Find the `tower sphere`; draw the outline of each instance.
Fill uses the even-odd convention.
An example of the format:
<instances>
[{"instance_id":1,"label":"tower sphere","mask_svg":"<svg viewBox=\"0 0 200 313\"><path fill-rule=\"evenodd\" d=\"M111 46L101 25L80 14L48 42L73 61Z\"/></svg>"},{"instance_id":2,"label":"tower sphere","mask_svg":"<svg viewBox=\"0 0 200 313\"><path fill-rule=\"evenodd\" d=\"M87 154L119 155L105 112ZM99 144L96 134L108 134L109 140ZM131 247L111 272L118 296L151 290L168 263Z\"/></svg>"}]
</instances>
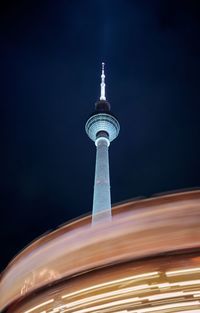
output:
<instances>
[{"instance_id":1,"label":"tower sphere","mask_svg":"<svg viewBox=\"0 0 200 313\"><path fill-rule=\"evenodd\" d=\"M96 103L96 109L95 111L90 117L87 121L85 127L86 132L90 139L94 141L98 138L101 133L106 133L108 137L109 142L113 141L118 135L119 133L120 127L119 123L115 117L114 117L110 111L110 105L107 101L103 100L101 100Z\"/></svg>"}]
</instances>

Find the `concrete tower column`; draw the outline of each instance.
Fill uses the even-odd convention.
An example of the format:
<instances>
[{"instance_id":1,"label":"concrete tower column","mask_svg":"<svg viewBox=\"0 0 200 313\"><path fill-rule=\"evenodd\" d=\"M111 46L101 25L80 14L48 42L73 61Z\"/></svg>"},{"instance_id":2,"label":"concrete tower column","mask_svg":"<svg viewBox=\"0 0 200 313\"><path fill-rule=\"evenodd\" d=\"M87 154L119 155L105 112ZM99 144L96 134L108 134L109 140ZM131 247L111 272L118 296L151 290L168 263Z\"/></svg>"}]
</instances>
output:
<instances>
[{"instance_id":1,"label":"concrete tower column","mask_svg":"<svg viewBox=\"0 0 200 313\"><path fill-rule=\"evenodd\" d=\"M94 184L93 205L93 209L92 222L95 223L101 220L111 220L111 203L110 186L109 163L109 155L108 148L110 144L109 140L105 137L101 136L101 137L97 138L95 142L96 148L96 156L95 177Z\"/></svg>"}]
</instances>

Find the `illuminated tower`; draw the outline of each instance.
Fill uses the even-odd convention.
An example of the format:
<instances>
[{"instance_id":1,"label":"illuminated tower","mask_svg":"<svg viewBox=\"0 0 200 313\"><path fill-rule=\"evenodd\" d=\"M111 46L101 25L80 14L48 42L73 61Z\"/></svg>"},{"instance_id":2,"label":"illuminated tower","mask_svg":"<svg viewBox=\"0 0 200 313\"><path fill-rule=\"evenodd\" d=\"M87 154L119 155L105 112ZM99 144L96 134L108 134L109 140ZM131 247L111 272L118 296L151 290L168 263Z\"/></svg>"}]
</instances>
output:
<instances>
[{"instance_id":1,"label":"illuminated tower","mask_svg":"<svg viewBox=\"0 0 200 313\"><path fill-rule=\"evenodd\" d=\"M96 102L94 112L87 121L85 126L86 132L90 139L94 141L96 146L96 164L95 169L94 190L93 199L92 222L93 224L101 220L106 221L110 221L112 217L111 206L110 184L109 165L109 161L108 148L111 142L118 136L120 128L119 122L117 120L113 115L110 110L110 105L108 101L106 101L105 90L105 82L104 63L102 63L101 83L101 87L100 100Z\"/></svg>"}]
</instances>

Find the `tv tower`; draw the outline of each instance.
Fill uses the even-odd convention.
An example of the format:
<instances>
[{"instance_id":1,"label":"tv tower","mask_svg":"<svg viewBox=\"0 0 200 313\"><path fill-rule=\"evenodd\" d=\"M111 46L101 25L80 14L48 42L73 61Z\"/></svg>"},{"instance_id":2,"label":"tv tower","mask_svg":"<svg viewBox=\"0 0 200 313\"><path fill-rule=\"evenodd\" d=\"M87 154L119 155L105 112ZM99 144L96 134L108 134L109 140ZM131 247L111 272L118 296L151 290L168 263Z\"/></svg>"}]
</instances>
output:
<instances>
[{"instance_id":1,"label":"tv tower","mask_svg":"<svg viewBox=\"0 0 200 313\"><path fill-rule=\"evenodd\" d=\"M96 164L95 168L94 191L93 198L92 221L92 225L100 221L111 221L112 217L111 204L110 183L109 166L109 157L108 150L110 143L117 137L119 133L120 127L118 120L114 117L110 110L110 103L106 100L105 89L105 82L104 63L102 63L101 81L101 85L100 99L95 104L95 110L94 112L87 121L85 127L86 132L90 139L94 141L96 146Z\"/></svg>"}]
</instances>

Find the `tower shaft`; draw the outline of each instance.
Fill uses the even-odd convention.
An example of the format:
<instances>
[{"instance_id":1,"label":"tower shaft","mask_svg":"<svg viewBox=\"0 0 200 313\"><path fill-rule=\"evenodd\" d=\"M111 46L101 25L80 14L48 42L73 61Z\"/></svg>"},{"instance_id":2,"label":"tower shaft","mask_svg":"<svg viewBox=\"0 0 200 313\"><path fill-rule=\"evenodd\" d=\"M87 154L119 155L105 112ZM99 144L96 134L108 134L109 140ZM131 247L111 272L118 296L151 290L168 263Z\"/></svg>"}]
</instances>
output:
<instances>
[{"instance_id":1,"label":"tower shaft","mask_svg":"<svg viewBox=\"0 0 200 313\"><path fill-rule=\"evenodd\" d=\"M111 202L110 187L109 164L109 151L108 153L109 145L109 141L106 137L101 137L96 140L96 159L95 174L94 187L93 202L92 223L95 223L101 220L106 221L110 221L112 216L111 211Z\"/></svg>"}]
</instances>

